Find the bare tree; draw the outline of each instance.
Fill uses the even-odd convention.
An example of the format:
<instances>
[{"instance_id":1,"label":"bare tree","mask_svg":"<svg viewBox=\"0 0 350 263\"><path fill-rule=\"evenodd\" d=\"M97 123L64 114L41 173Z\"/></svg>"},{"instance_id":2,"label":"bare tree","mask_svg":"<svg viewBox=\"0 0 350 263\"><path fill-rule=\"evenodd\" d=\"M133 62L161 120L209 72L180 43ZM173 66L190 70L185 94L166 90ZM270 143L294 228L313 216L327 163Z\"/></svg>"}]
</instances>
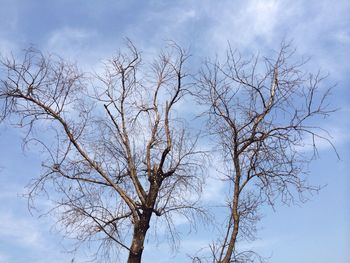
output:
<instances>
[{"instance_id":1,"label":"bare tree","mask_svg":"<svg viewBox=\"0 0 350 263\"><path fill-rule=\"evenodd\" d=\"M259 208L263 203L274 204L276 200L281 198L283 202L289 203L294 201L296 197L304 198L303 193L319 189L309 185L306 180L308 162L317 154L317 143L318 139L325 140L331 144L328 133L314 124L328 116L333 110L328 108L327 99L330 93L330 89L326 89L319 84L324 78L319 72L315 75L304 73L303 68L304 62L296 62L292 56L294 52L287 44L283 44L275 59L254 57L248 60L244 60L239 53L230 48L224 61L209 61L205 64L198 80L198 96L200 103L206 105L206 113L210 134L217 143L217 148L225 168L220 170L224 175L228 183L227 216L226 226L221 228L222 236L211 246L212 256L212 262L224 263L235 262L252 262L254 257L261 260L256 254L250 251L238 252L237 244L242 238L251 240L255 238L256 224L260 217ZM310 154L302 149L310 142L314 152Z\"/></svg>"},{"instance_id":2,"label":"bare tree","mask_svg":"<svg viewBox=\"0 0 350 263\"><path fill-rule=\"evenodd\" d=\"M202 153L196 150L196 136L190 136L185 121L177 116L176 105L188 92L187 74L184 67L189 55L176 44L171 44L150 64L142 64L141 55L131 42L128 42L127 51L105 62L105 69L103 74L90 76L80 73L76 66L52 55L46 56L37 50L31 49L26 50L22 61L18 62L14 57L1 58L1 80L0 93L2 120L6 119L12 124L27 131L25 143L34 142L45 150L46 159L43 163L43 174L33 182L30 194L32 196L43 191L56 201L55 210L59 217L59 221L66 235L76 237L80 242L98 240L103 253L107 248L128 250L128 263L140 262L148 229L153 215L162 218L170 228L169 234L173 234L171 214L179 213L191 220L193 215L201 211L196 205L195 193L200 193L202 180L201 174Z\"/></svg>"}]
</instances>

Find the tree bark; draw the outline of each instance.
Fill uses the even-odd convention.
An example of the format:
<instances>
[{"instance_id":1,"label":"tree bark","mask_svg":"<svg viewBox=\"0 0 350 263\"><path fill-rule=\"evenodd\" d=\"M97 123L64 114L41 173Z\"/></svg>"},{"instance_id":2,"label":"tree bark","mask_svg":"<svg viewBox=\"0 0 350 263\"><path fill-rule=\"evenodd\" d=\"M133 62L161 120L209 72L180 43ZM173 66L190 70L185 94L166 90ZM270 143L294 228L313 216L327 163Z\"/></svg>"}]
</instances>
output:
<instances>
[{"instance_id":1,"label":"tree bark","mask_svg":"<svg viewBox=\"0 0 350 263\"><path fill-rule=\"evenodd\" d=\"M234 163L236 174L234 184L233 202L232 206L231 215L233 219L233 228L228 246L226 253L224 257L219 263L229 263L231 260L232 256L235 251L235 247L239 230L239 225L240 217L239 213L238 208L240 189L240 184L241 172L240 168L239 159L237 155L234 158Z\"/></svg>"},{"instance_id":2,"label":"tree bark","mask_svg":"<svg viewBox=\"0 0 350 263\"><path fill-rule=\"evenodd\" d=\"M130 249L127 263L140 263L141 261L142 255L144 248L144 242L146 234L149 228L149 224L151 216L151 213L146 213L142 214L140 221L137 223L135 225L132 242L131 245Z\"/></svg>"},{"instance_id":3,"label":"tree bark","mask_svg":"<svg viewBox=\"0 0 350 263\"><path fill-rule=\"evenodd\" d=\"M133 237L130 249L127 263L141 263L142 254L144 249L144 242L146 234L150 226L149 224L151 219L159 189L161 181L153 180L151 182L150 189L149 193L146 198L146 203L142 213L138 222L135 223Z\"/></svg>"}]
</instances>

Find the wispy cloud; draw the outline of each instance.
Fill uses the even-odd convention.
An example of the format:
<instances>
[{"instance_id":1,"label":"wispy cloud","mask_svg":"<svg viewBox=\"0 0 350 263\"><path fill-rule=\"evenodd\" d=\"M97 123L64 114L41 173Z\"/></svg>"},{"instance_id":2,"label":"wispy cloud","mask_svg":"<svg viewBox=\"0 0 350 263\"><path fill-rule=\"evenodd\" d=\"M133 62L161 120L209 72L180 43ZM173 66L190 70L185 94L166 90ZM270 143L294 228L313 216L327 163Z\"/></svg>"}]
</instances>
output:
<instances>
[{"instance_id":1,"label":"wispy cloud","mask_svg":"<svg viewBox=\"0 0 350 263\"><path fill-rule=\"evenodd\" d=\"M0 263L6 263L10 262L10 259L8 255L4 254L1 252L0 253Z\"/></svg>"},{"instance_id":2,"label":"wispy cloud","mask_svg":"<svg viewBox=\"0 0 350 263\"><path fill-rule=\"evenodd\" d=\"M25 246L35 247L39 247L43 244L40 232L37 226L32 222L26 218L22 218L19 216L8 212L6 213L0 213L0 220L1 223L0 228L0 239L3 242L10 242L16 245Z\"/></svg>"},{"instance_id":3,"label":"wispy cloud","mask_svg":"<svg viewBox=\"0 0 350 263\"><path fill-rule=\"evenodd\" d=\"M63 53L64 54L76 54L80 50L87 47L91 39L95 33L91 31L85 29L77 28L66 27L58 29L52 32L51 33L47 41L46 48L52 52L56 52L59 54Z\"/></svg>"},{"instance_id":4,"label":"wispy cloud","mask_svg":"<svg viewBox=\"0 0 350 263\"><path fill-rule=\"evenodd\" d=\"M232 8L226 8L220 16L218 23L212 29L216 41L221 41L217 44L226 46L228 39L233 45L237 45L240 47L249 47L261 45L261 44L258 38L267 41L272 38L278 19L280 12L280 6L279 2L274 0L262 1L257 1L247 1L243 4L236 7L233 3L229 6Z\"/></svg>"},{"instance_id":5,"label":"wispy cloud","mask_svg":"<svg viewBox=\"0 0 350 263\"><path fill-rule=\"evenodd\" d=\"M4 38L0 38L0 55L6 57L12 55L10 54L18 50L18 46L17 43L14 42Z\"/></svg>"}]
</instances>

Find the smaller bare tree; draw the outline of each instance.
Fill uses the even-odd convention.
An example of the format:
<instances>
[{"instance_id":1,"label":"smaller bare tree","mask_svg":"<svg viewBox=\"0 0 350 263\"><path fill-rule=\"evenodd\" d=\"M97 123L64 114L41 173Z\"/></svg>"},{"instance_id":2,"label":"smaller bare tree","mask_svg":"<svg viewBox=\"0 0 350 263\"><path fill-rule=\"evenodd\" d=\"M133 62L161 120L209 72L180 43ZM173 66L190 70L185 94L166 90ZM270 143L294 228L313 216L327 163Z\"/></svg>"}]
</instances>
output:
<instances>
[{"instance_id":1,"label":"smaller bare tree","mask_svg":"<svg viewBox=\"0 0 350 263\"><path fill-rule=\"evenodd\" d=\"M277 199L281 198L283 202L289 203L294 201L296 197L303 198L303 193L319 189L308 184L306 180L307 165L317 152L317 143L319 139L325 140L332 145L326 132L317 123L329 115L334 110L328 108L327 99L330 94L330 89L325 89L320 83L324 78L319 72L315 75L304 73L303 68L304 62L293 62L293 52L289 45L283 44L275 59L254 57L246 61L238 53L229 48L226 58L223 63L217 60L206 62L198 80L198 98L201 103L207 106L208 126L211 135L217 143L218 151L221 155L225 168L220 170L225 176L229 193L227 199L227 217L226 226L221 229L222 236L211 246L212 252L212 262L222 263L237 262L251 262L257 255L250 251L244 253L237 251L237 243L242 238L251 240L255 238L256 224L260 218L259 207L265 203L273 205ZM314 152L310 154L304 149L310 141Z\"/></svg>"},{"instance_id":2,"label":"smaller bare tree","mask_svg":"<svg viewBox=\"0 0 350 263\"><path fill-rule=\"evenodd\" d=\"M22 129L27 129L26 142L35 142L43 147L47 159L43 161L43 174L32 183L31 195L44 190L56 203L55 210L59 217L59 222L66 234L82 242L99 240L102 253L110 249L125 249L129 254L127 262L132 263L141 262L146 237L153 215L162 218L170 228L169 233L173 235L172 214L179 213L191 220L196 213L202 211L196 208L197 199L193 196L201 191L202 176L202 153L196 150L196 138L191 136L184 120L177 116L176 105L188 92L187 73L184 67L189 55L176 44L172 44L150 64L142 65L140 52L128 41L127 52L121 53L106 62L104 74L93 76L93 83L74 66L54 56L46 56L34 49L26 49L23 61L19 62L13 57L1 58L1 72L0 97L2 118Z\"/></svg>"}]
</instances>

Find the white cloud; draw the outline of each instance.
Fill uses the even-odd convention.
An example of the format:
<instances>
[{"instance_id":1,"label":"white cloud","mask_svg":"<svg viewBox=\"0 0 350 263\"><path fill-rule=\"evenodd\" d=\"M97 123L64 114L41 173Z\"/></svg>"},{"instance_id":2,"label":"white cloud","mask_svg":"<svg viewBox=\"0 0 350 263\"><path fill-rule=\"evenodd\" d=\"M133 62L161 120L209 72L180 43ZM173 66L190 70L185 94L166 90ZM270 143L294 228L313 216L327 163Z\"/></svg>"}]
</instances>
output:
<instances>
[{"instance_id":1,"label":"white cloud","mask_svg":"<svg viewBox=\"0 0 350 263\"><path fill-rule=\"evenodd\" d=\"M226 1L224 5L220 5L219 11L214 6L206 11L208 16L214 21L211 26L210 30L207 31L207 38L210 39L210 44L215 46L212 50L219 51L225 50L227 46L227 40L231 43L233 47L241 50L245 49L256 50L262 47L262 44L267 41L271 41L275 33L276 27L280 21L281 11L281 5L279 1L273 0L262 1L254 0L252 1L246 1L242 4L238 4L235 2L230 2Z\"/></svg>"},{"instance_id":2,"label":"white cloud","mask_svg":"<svg viewBox=\"0 0 350 263\"><path fill-rule=\"evenodd\" d=\"M0 38L0 56L7 57L11 55L11 52L14 53L18 50L18 47L16 43L8 39L2 38Z\"/></svg>"},{"instance_id":3,"label":"white cloud","mask_svg":"<svg viewBox=\"0 0 350 263\"><path fill-rule=\"evenodd\" d=\"M240 14L237 27L241 28L246 37L246 41L251 42L255 36L262 36L268 38L272 34L277 22L278 15L280 12L280 7L279 2L274 0L260 1L255 0L250 2L246 8L240 12Z\"/></svg>"},{"instance_id":4,"label":"white cloud","mask_svg":"<svg viewBox=\"0 0 350 263\"><path fill-rule=\"evenodd\" d=\"M84 29L72 28L66 27L52 32L47 42L49 48L54 49L52 50L61 49L71 49L74 47L79 46L83 43L89 39L89 37L93 36L93 33L88 31Z\"/></svg>"},{"instance_id":5,"label":"white cloud","mask_svg":"<svg viewBox=\"0 0 350 263\"><path fill-rule=\"evenodd\" d=\"M343 107L338 111L334 113L330 118L330 120L324 121L320 124L323 130L319 130L319 135L330 140L322 139L321 137L315 138L315 142L318 152L325 151L332 151L334 147L339 150L343 146L350 142L350 133L348 132L350 125L347 115L348 117L350 113L350 107ZM314 151L312 138L310 135L305 138L306 146L298 147L297 150L304 152ZM342 159L342 156L339 157Z\"/></svg>"},{"instance_id":6,"label":"white cloud","mask_svg":"<svg viewBox=\"0 0 350 263\"><path fill-rule=\"evenodd\" d=\"M190 21L188 20L192 19L196 17L196 11L192 9L188 10L183 11L185 12L179 12L179 15L178 15L176 20L178 24L184 23Z\"/></svg>"},{"instance_id":7,"label":"white cloud","mask_svg":"<svg viewBox=\"0 0 350 263\"><path fill-rule=\"evenodd\" d=\"M4 254L1 252L0 253L0 263L6 263L10 262L10 259L8 255Z\"/></svg>"},{"instance_id":8,"label":"white cloud","mask_svg":"<svg viewBox=\"0 0 350 263\"><path fill-rule=\"evenodd\" d=\"M214 171L213 172L212 174L211 172L211 177L207 179L206 184L204 187L203 193L202 196L202 200L206 202L206 201L213 202L221 201L223 200L224 192L225 194L224 190L226 186L226 182L222 181L224 180L219 180L219 179L212 176L213 173L218 173Z\"/></svg>"},{"instance_id":9,"label":"white cloud","mask_svg":"<svg viewBox=\"0 0 350 263\"><path fill-rule=\"evenodd\" d=\"M22 246L31 247L39 247L43 244L41 235L37 225L27 219L11 213L7 212L0 213L0 223L1 221L0 230L0 239L3 242L9 242L13 244Z\"/></svg>"},{"instance_id":10,"label":"white cloud","mask_svg":"<svg viewBox=\"0 0 350 263\"><path fill-rule=\"evenodd\" d=\"M96 58L101 59L97 53L101 51L100 47L96 47L92 48L91 43L96 40L96 32L87 30L82 28L63 27L57 30L51 32L44 46L44 49L51 53L57 54L61 57L70 61L79 61L80 68L85 67L90 67L96 63Z\"/></svg>"},{"instance_id":11,"label":"white cloud","mask_svg":"<svg viewBox=\"0 0 350 263\"><path fill-rule=\"evenodd\" d=\"M350 32L348 32L344 30L340 30L336 32L335 31L334 36L335 40L339 42L341 44L347 45L350 44Z\"/></svg>"},{"instance_id":12,"label":"white cloud","mask_svg":"<svg viewBox=\"0 0 350 263\"><path fill-rule=\"evenodd\" d=\"M0 202L4 201L9 200L12 198L16 198L17 197L19 193L18 192L19 187L17 184L17 187L14 183L8 182L6 182L6 188L5 189L1 189L0 194ZM6 171L5 168L4 170L0 170L2 171ZM2 165L1 162L0 165ZM4 183L5 185L5 182L3 182Z\"/></svg>"}]
</instances>

